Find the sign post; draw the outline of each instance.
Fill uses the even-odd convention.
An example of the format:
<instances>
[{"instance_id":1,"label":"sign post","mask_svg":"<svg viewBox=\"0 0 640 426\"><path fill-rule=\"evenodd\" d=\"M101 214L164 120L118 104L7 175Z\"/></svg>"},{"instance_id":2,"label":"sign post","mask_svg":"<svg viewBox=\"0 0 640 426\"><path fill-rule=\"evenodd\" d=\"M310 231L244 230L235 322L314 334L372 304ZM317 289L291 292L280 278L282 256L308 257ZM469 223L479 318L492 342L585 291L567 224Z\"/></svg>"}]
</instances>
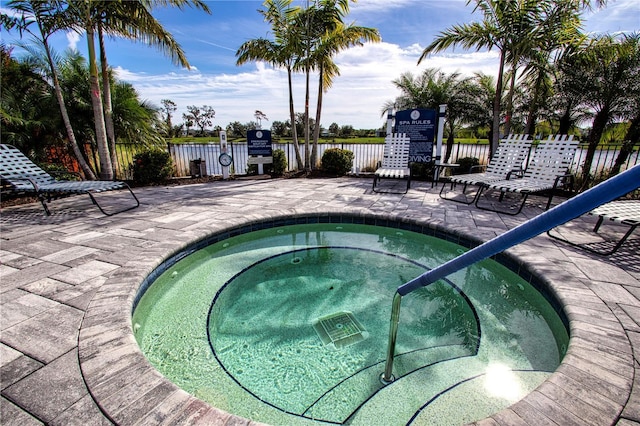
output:
<instances>
[{"instance_id":1,"label":"sign post","mask_svg":"<svg viewBox=\"0 0 640 426\"><path fill-rule=\"evenodd\" d=\"M436 147L436 151L435 164L433 181L431 182L438 183L442 165L441 157L444 126L447 104L443 104L439 105L438 124L437 136Z\"/></svg>"},{"instance_id":2,"label":"sign post","mask_svg":"<svg viewBox=\"0 0 640 426\"><path fill-rule=\"evenodd\" d=\"M273 163L271 131L267 130L250 130L247 131L248 163L251 164L257 164L258 168L258 174L264 174L263 164Z\"/></svg>"},{"instance_id":3,"label":"sign post","mask_svg":"<svg viewBox=\"0 0 640 426\"><path fill-rule=\"evenodd\" d=\"M227 142L226 131L221 130L219 131L220 137L220 151L221 153L219 157L219 162L222 167L222 175L225 180L229 178L229 167L233 161L231 156L228 152L228 147Z\"/></svg>"}]
</instances>

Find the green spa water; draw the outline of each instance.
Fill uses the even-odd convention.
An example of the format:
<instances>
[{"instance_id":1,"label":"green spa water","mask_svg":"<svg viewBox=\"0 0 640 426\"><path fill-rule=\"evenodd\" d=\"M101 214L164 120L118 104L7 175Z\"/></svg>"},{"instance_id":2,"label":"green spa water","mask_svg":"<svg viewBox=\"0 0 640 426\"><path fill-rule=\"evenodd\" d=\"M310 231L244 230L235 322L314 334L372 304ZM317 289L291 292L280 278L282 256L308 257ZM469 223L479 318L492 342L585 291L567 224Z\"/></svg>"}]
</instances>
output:
<instances>
[{"instance_id":1,"label":"green spa water","mask_svg":"<svg viewBox=\"0 0 640 426\"><path fill-rule=\"evenodd\" d=\"M492 260L483 261L403 297L394 365L395 382L386 386L380 382L386 358L392 298L398 286L466 251L459 245L422 234L392 228L336 223L278 227L239 235L201 249L170 266L143 294L133 313L134 334L144 355L162 374L184 390L220 409L260 422L276 425L345 424L364 425L457 425L483 418L509 406L531 392L557 368L568 345L568 331L554 309L538 291L511 270Z\"/></svg>"}]
</instances>

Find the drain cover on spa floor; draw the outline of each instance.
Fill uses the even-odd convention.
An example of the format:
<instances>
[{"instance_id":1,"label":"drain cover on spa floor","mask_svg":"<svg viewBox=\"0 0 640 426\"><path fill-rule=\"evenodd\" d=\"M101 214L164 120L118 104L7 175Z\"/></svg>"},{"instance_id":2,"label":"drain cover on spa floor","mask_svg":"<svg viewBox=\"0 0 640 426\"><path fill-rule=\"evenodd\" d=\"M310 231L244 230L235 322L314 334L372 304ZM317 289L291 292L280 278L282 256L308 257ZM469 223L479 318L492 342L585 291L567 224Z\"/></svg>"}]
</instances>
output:
<instances>
[{"instance_id":1,"label":"drain cover on spa floor","mask_svg":"<svg viewBox=\"0 0 640 426\"><path fill-rule=\"evenodd\" d=\"M338 349L354 344L365 339L368 334L364 328L355 318L351 312L340 312L317 319L314 323L314 328L324 345L332 344Z\"/></svg>"}]
</instances>

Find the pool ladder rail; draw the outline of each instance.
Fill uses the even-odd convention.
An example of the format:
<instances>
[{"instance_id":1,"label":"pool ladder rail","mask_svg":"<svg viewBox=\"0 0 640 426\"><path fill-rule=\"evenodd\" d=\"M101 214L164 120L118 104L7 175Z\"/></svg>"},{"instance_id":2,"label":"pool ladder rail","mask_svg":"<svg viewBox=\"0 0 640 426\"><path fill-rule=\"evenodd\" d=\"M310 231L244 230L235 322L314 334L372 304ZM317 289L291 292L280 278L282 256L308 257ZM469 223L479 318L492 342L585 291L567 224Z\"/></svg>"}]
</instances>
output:
<instances>
[{"instance_id":1,"label":"pool ladder rail","mask_svg":"<svg viewBox=\"0 0 640 426\"><path fill-rule=\"evenodd\" d=\"M640 164L629 169L552 208L508 231L431 270L424 273L399 287L393 298L385 369L379 380L385 385L392 383L395 379L392 372L400 313L401 300L403 296L417 289L428 285L457 271L494 255L587 213L601 205L614 200L638 188L640 180Z\"/></svg>"}]
</instances>

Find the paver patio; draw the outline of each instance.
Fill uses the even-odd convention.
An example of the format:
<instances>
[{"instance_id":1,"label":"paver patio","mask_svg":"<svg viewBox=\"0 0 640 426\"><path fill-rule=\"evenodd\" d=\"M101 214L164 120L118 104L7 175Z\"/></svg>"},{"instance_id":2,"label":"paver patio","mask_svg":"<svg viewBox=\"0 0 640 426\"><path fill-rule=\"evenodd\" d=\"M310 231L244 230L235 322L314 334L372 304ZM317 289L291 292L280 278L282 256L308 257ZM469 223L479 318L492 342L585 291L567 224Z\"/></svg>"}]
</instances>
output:
<instances>
[{"instance_id":1,"label":"paver patio","mask_svg":"<svg viewBox=\"0 0 640 426\"><path fill-rule=\"evenodd\" d=\"M485 241L542 212L545 199L533 196L521 216L505 216L442 200L428 182L415 182L407 194L372 193L370 178L237 180L178 186L159 186L134 189L141 202L140 208L110 217L103 216L85 195L52 202L52 216L46 217L38 203L5 208L0 217L0 421L1 425L200 424L254 424L206 405L173 385L152 369L138 350L131 328L131 306L137 289L144 277L167 257L189 243L223 229L296 214L346 213L426 224ZM522 401L476 424L483 425L636 425L640 424L640 242L636 236L611 257L603 258L555 241L544 234L507 251L509 255L526 264L530 271L544 278L565 309L570 322L571 343L562 364L552 376Z\"/></svg>"}]
</instances>

